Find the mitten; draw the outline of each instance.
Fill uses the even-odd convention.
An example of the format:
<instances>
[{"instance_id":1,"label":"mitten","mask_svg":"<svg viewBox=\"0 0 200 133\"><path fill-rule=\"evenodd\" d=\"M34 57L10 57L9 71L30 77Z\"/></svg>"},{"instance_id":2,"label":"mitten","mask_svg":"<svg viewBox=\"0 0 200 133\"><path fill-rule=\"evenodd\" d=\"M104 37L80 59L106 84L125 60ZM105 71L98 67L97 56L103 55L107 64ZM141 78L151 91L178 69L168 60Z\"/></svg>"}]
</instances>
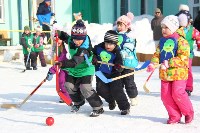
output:
<instances>
[{"instance_id":1,"label":"mitten","mask_svg":"<svg viewBox=\"0 0 200 133\"><path fill-rule=\"evenodd\" d=\"M62 66L62 62L58 62L56 61L54 65L58 65L60 68Z\"/></svg>"},{"instance_id":2,"label":"mitten","mask_svg":"<svg viewBox=\"0 0 200 133\"><path fill-rule=\"evenodd\" d=\"M161 69L166 70L168 68L169 68L168 60L164 60L162 64L161 62Z\"/></svg>"},{"instance_id":3,"label":"mitten","mask_svg":"<svg viewBox=\"0 0 200 133\"><path fill-rule=\"evenodd\" d=\"M31 50L30 47L29 49L28 47L27 50L30 54Z\"/></svg>"},{"instance_id":4,"label":"mitten","mask_svg":"<svg viewBox=\"0 0 200 133\"><path fill-rule=\"evenodd\" d=\"M41 45L38 44L35 44L34 47L37 48Z\"/></svg>"},{"instance_id":5,"label":"mitten","mask_svg":"<svg viewBox=\"0 0 200 133\"><path fill-rule=\"evenodd\" d=\"M47 74L46 80L47 79L49 81L51 81L53 77L53 74L49 71Z\"/></svg>"},{"instance_id":6,"label":"mitten","mask_svg":"<svg viewBox=\"0 0 200 133\"><path fill-rule=\"evenodd\" d=\"M155 69L153 63L150 63L148 66L146 71L149 72L151 72Z\"/></svg>"},{"instance_id":7,"label":"mitten","mask_svg":"<svg viewBox=\"0 0 200 133\"><path fill-rule=\"evenodd\" d=\"M122 68L123 67L119 64L114 64L114 69L118 70Z\"/></svg>"}]
</instances>

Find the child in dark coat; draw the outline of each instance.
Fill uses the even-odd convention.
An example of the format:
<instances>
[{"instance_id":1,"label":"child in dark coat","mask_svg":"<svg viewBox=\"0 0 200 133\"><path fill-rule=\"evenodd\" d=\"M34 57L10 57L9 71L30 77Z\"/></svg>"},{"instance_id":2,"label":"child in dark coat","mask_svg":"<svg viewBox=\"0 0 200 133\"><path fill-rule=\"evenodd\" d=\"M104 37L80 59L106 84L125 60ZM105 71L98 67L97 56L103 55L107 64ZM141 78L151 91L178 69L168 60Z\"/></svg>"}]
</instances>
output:
<instances>
[{"instance_id":1,"label":"child in dark coat","mask_svg":"<svg viewBox=\"0 0 200 133\"><path fill-rule=\"evenodd\" d=\"M95 56L93 59L93 64L96 64L96 70L102 72L106 78L112 78L120 76L123 69L121 68L122 62L122 58L120 54L120 51L117 45L118 41L118 35L115 31L109 30L111 31L107 31L104 38L104 42L103 42L99 44L94 47L93 52ZM129 114L130 105L126 96L124 92L123 87L122 81L121 79L105 84L100 78L96 76L96 89L98 94L105 99L105 101L109 103L109 109L112 110L115 108L115 101L117 102L118 106L121 111L121 115L124 115ZM116 65L114 67L106 64L98 64L97 61L103 61L101 62L112 63Z\"/></svg>"}]
</instances>

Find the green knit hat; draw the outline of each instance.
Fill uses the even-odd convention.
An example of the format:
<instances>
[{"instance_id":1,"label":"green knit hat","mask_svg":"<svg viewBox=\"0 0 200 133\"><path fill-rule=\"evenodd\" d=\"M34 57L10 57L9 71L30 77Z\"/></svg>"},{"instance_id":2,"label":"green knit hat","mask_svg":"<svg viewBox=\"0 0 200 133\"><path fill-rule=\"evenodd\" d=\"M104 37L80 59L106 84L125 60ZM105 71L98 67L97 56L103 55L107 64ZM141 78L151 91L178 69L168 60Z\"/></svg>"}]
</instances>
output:
<instances>
[{"instance_id":1,"label":"green knit hat","mask_svg":"<svg viewBox=\"0 0 200 133\"><path fill-rule=\"evenodd\" d=\"M25 30L29 30L30 32L30 27L29 26L25 26L24 28L24 32Z\"/></svg>"}]
</instances>

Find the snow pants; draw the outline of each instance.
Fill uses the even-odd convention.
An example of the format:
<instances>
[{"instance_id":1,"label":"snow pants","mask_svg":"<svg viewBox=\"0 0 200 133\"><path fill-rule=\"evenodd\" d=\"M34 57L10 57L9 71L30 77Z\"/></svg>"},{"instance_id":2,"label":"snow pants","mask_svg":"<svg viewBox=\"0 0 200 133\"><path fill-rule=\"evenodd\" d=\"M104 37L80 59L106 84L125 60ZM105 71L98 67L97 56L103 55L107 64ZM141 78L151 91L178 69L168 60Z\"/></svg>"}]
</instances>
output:
<instances>
[{"instance_id":1,"label":"snow pants","mask_svg":"<svg viewBox=\"0 0 200 133\"><path fill-rule=\"evenodd\" d=\"M188 79L186 81L186 90L188 90L192 92L193 90L193 80L192 67L192 58L189 58L189 64L188 75Z\"/></svg>"},{"instance_id":2,"label":"snow pants","mask_svg":"<svg viewBox=\"0 0 200 133\"><path fill-rule=\"evenodd\" d=\"M171 120L173 120L177 121L181 119L182 113L184 116L193 114L194 112L192 104L185 90L186 82L185 80L171 81L162 81L161 79L161 99L168 113L170 121Z\"/></svg>"},{"instance_id":3,"label":"snow pants","mask_svg":"<svg viewBox=\"0 0 200 133\"><path fill-rule=\"evenodd\" d=\"M65 85L67 90L68 91L71 98L75 106L76 105L81 105L79 104L84 103L85 98L93 109L94 110L98 110L102 108L103 107L103 103L99 96L98 96L96 92L92 87L92 77L91 75L87 76L79 77L74 77L70 75L68 75Z\"/></svg>"},{"instance_id":4,"label":"snow pants","mask_svg":"<svg viewBox=\"0 0 200 133\"><path fill-rule=\"evenodd\" d=\"M36 57L36 53L35 52L32 52L30 54L28 62L27 62L27 59L28 59L28 54L24 54L24 62L26 67L30 68L30 67L36 67L37 66L37 57ZM27 63L27 64L26 64Z\"/></svg>"},{"instance_id":5,"label":"snow pants","mask_svg":"<svg viewBox=\"0 0 200 133\"><path fill-rule=\"evenodd\" d=\"M134 98L138 95L138 91L136 85L134 81L134 75L132 75L127 77L126 77L122 79L123 84L125 87L125 89L129 98ZM133 72L133 70L125 69L124 69L121 74L123 75L126 74Z\"/></svg>"},{"instance_id":6,"label":"snow pants","mask_svg":"<svg viewBox=\"0 0 200 133\"><path fill-rule=\"evenodd\" d=\"M125 110L130 109L130 105L127 98L125 93L123 89L122 79L121 81L121 79L113 81L109 83L105 83L100 79L97 77L96 78L96 88L97 92L101 97L105 99L106 102L111 103L115 102L116 101L120 110Z\"/></svg>"},{"instance_id":7,"label":"snow pants","mask_svg":"<svg viewBox=\"0 0 200 133\"><path fill-rule=\"evenodd\" d=\"M39 57L41 64L42 67L46 67L46 61L45 60L43 51L39 51L41 52L36 52L36 58L37 58L39 54Z\"/></svg>"}]
</instances>

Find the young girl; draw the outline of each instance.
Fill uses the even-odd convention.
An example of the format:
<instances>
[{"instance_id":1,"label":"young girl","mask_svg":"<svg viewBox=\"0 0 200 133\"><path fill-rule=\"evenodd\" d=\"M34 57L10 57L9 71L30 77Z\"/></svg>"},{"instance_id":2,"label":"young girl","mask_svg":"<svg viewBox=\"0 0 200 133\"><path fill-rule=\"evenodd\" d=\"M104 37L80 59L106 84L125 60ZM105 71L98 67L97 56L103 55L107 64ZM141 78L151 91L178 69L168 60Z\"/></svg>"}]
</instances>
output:
<instances>
[{"instance_id":1,"label":"young girl","mask_svg":"<svg viewBox=\"0 0 200 133\"><path fill-rule=\"evenodd\" d=\"M94 74L95 70L95 67L89 63L87 62L91 62L93 55L92 51L91 53L92 47L91 42L89 36L87 35L87 31L83 21L82 20L78 20L71 30L71 36L70 36L66 33L62 32L59 38L67 43L71 59L67 60L65 60L55 63L58 65L64 70L68 71L68 74L65 85L68 92L74 104L71 111L73 112L77 112L81 106L85 103L85 98L89 103L89 104L93 109L93 110L89 116L94 117L98 116L104 112L103 107L103 103L100 98L92 87L92 78Z\"/></svg>"},{"instance_id":2,"label":"young girl","mask_svg":"<svg viewBox=\"0 0 200 133\"><path fill-rule=\"evenodd\" d=\"M198 30L193 27L190 23L190 14L188 13L181 13L183 14L179 14L178 18L181 28L176 32L180 32L183 31L182 33L185 38L188 42L190 47L189 66L188 73L188 77L186 85L186 91L188 94L188 96L190 96L192 91L193 91L193 82L192 65L192 60L194 56L193 48L194 42L195 40L197 45L200 45L200 34Z\"/></svg>"},{"instance_id":3,"label":"young girl","mask_svg":"<svg viewBox=\"0 0 200 133\"><path fill-rule=\"evenodd\" d=\"M37 58L39 54L39 57L41 64L42 67L46 67L46 62L44 56L43 49L44 51L43 41L44 43L43 37L45 36L42 36L41 31L42 33L42 29L39 25L36 29L36 34L35 32L33 41L34 47L33 46L34 51L36 54L36 58Z\"/></svg>"},{"instance_id":4,"label":"young girl","mask_svg":"<svg viewBox=\"0 0 200 133\"><path fill-rule=\"evenodd\" d=\"M124 15L119 17L117 20L117 32L119 37L119 41L118 43L121 53L122 58L123 56L123 65L129 67L136 67L137 65L137 59L135 51L136 43L136 39L135 41L133 33L131 30L131 22L133 19L134 15L130 12L126 14L128 15L126 16ZM133 75L123 78L123 83L125 86L125 88L129 98L130 98L131 104L133 106L137 105L138 102L137 99L138 92L137 87L134 81L134 75ZM121 74L123 75L126 74L133 72L133 70L128 69L124 69ZM132 53L132 60L129 60L130 57L128 57L129 53ZM133 61L135 60L136 62Z\"/></svg>"},{"instance_id":5,"label":"young girl","mask_svg":"<svg viewBox=\"0 0 200 133\"><path fill-rule=\"evenodd\" d=\"M117 77L121 75L120 72L124 71L123 70L120 66L122 65L122 57L121 57L119 49L117 45L118 41L118 35L115 31L109 30L111 31L107 31L104 37L104 42L103 42L99 44L94 47L93 52L96 58L93 59L93 64L96 64L96 67L97 71L101 71L107 78L112 78ZM117 102L118 106L121 111L121 115L125 115L129 114L130 105L126 96L123 89L122 81L121 79L114 81L110 83L105 84L101 79L96 76L96 89L98 94L105 99L105 101L109 103L109 109L112 110L115 108L115 101ZM113 67L106 64L101 64L95 63L98 61L96 60L109 63L113 63L116 65Z\"/></svg>"},{"instance_id":6,"label":"young girl","mask_svg":"<svg viewBox=\"0 0 200 133\"><path fill-rule=\"evenodd\" d=\"M186 81L188 77L188 69L189 65L188 65L190 49L188 43L181 35L177 34L176 30L179 28L179 22L177 17L173 15L169 15L164 18L161 23L163 38L160 39L160 42L151 60L151 64L147 67L147 72L150 72L154 70L154 65L162 64L161 65L159 71L159 76L161 80L161 98L164 105L168 113L169 117L168 121L167 119L167 124L170 124L179 123L181 119L182 113L185 117L185 123L189 123L193 120L194 114L192 104L186 92L185 91Z\"/></svg>"},{"instance_id":7,"label":"young girl","mask_svg":"<svg viewBox=\"0 0 200 133\"><path fill-rule=\"evenodd\" d=\"M24 59L24 63L26 67L26 70L32 70L31 66L32 68L33 66L33 70L37 70L37 62L36 64L37 59L35 53L34 54L32 46L33 42L33 35L30 31L30 30L29 26L25 26L24 29L24 33L22 35L20 44L22 45L23 49Z\"/></svg>"},{"instance_id":8,"label":"young girl","mask_svg":"<svg viewBox=\"0 0 200 133\"><path fill-rule=\"evenodd\" d=\"M71 100L71 99L68 93L65 88L65 83L68 73L67 75L67 71L65 71L61 69L60 68L59 75L59 86L61 91L70 102ZM67 55L67 52L63 41L58 38L59 39L58 42L59 49L58 60L59 61L67 60L66 53ZM48 81L52 80L53 76L56 72L56 65L53 65L49 70L47 75L47 79ZM59 102L62 103L64 102L61 98ZM58 31L57 31L57 32L61 33ZM69 102L68 104L70 105Z\"/></svg>"}]
</instances>

